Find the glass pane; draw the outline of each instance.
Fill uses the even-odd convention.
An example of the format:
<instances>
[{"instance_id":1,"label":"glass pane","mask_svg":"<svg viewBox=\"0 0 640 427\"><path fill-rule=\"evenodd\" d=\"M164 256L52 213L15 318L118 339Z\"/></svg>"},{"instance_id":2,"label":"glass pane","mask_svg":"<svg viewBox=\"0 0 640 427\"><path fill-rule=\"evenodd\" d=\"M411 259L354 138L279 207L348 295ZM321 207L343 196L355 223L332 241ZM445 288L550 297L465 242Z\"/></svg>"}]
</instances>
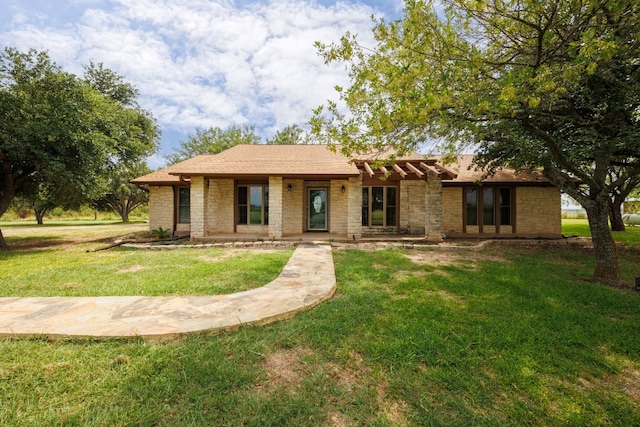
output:
<instances>
[{"instance_id":1,"label":"glass pane","mask_svg":"<svg viewBox=\"0 0 640 427\"><path fill-rule=\"evenodd\" d=\"M483 188L483 225L495 225L494 218L494 188Z\"/></svg>"},{"instance_id":2,"label":"glass pane","mask_svg":"<svg viewBox=\"0 0 640 427\"><path fill-rule=\"evenodd\" d=\"M190 222L190 210L189 206L180 206L178 212L178 222L182 224L186 224Z\"/></svg>"},{"instance_id":3,"label":"glass pane","mask_svg":"<svg viewBox=\"0 0 640 427\"><path fill-rule=\"evenodd\" d=\"M180 188L179 191L179 205L182 206L189 206L190 204L190 189L188 188Z\"/></svg>"},{"instance_id":4,"label":"glass pane","mask_svg":"<svg viewBox=\"0 0 640 427\"><path fill-rule=\"evenodd\" d=\"M190 188L180 188L178 195L178 223L185 224L190 222Z\"/></svg>"},{"instance_id":5,"label":"glass pane","mask_svg":"<svg viewBox=\"0 0 640 427\"><path fill-rule=\"evenodd\" d=\"M247 187L238 187L238 204L241 205L247 205Z\"/></svg>"},{"instance_id":6,"label":"glass pane","mask_svg":"<svg viewBox=\"0 0 640 427\"><path fill-rule=\"evenodd\" d=\"M309 229L319 229L323 230L327 228L326 217L326 189L309 189Z\"/></svg>"},{"instance_id":7,"label":"glass pane","mask_svg":"<svg viewBox=\"0 0 640 427\"><path fill-rule=\"evenodd\" d=\"M244 206L239 206L238 209L238 224L247 224L248 218L247 211L247 207L246 205Z\"/></svg>"},{"instance_id":8,"label":"glass pane","mask_svg":"<svg viewBox=\"0 0 640 427\"><path fill-rule=\"evenodd\" d=\"M396 194L397 192L395 187L387 187L387 206L396 206Z\"/></svg>"},{"instance_id":9,"label":"glass pane","mask_svg":"<svg viewBox=\"0 0 640 427\"><path fill-rule=\"evenodd\" d=\"M383 187L372 187L371 198L372 196L372 209L371 226L380 226L384 225L384 204Z\"/></svg>"},{"instance_id":10,"label":"glass pane","mask_svg":"<svg viewBox=\"0 0 640 427\"><path fill-rule=\"evenodd\" d=\"M250 186L250 206L249 223L252 224L258 225L262 224L262 213L263 193L262 191L263 187L259 186Z\"/></svg>"},{"instance_id":11,"label":"glass pane","mask_svg":"<svg viewBox=\"0 0 640 427\"><path fill-rule=\"evenodd\" d=\"M466 188L466 225L478 225L477 210L477 188Z\"/></svg>"},{"instance_id":12,"label":"glass pane","mask_svg":"<svg viewBox=\"0 0 640 427\"><path fill-rule=\"evenodd\" d=\"M501 188L500 191L500 225L511 225L511 190L508 188Z\"/></svg>"}]
</instances>

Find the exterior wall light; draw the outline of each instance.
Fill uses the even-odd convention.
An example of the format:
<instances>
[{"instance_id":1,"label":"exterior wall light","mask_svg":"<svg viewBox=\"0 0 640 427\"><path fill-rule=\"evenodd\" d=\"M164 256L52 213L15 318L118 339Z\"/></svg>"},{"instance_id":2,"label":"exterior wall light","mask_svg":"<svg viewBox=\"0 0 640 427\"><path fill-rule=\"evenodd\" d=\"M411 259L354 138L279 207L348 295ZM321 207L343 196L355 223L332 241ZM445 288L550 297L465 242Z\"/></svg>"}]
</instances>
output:
<instances>
[{"instance_id":1,"label":"exterior wall light","mask_svg":"<svg viewBox=\"0 0 640 427\"><path fill-rule=\"evenodd\" d=\"M291 192L292 190L292 184L288 184L287 187L287 191Z\"/></svg>"},{"instance_id":2,"label":"exterior wall light","mask_svg":"<svg viewBox=\"0 0 640 427\"><path fill-rule=\"evenodd\" d=\"M344 185L342 185L341 189L342 193L345 193L346 189Z\"/></svg>"}]
</instances>

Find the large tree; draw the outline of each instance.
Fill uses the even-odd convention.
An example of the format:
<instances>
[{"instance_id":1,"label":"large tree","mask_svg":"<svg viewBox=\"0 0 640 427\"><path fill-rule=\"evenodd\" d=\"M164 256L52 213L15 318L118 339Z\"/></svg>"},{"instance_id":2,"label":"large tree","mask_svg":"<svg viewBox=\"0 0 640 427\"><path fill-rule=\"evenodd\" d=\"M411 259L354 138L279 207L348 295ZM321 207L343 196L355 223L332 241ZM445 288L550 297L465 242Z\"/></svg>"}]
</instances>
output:
<instances>
[{"instance_id":1,"label":"large tree","mask_svg":"<svg viewBox=\"0 0 640 427\"><path fill-rule=\"evenodd\" d=\"M294 125L287 126L280 131L276 131L275 135L271 139L267 139L266 144L271 145L290 145L305 144L310 143L309 135L299 126L294 124Z\"/></svg>"},{"instance_id":2,"label":"large tree","mask_svg":"<svg viewBox=\"0 0 640 427\"><path fill-rule=\"evenodd\" d=\"M618 255L608 224L612 198L625 183L640 175L640 5L634 0L444 0L436 2L408 1L404 18L393 23L378 22L374 30L378 46L360 47L356 38L347 34L335 45L318 45L326 61L346 61L349 69L351 86L337 89L350 112L344 114L335 100L317 109L311 122L314 132L324 140L338 142L346 154L371 146L381 149L392 145L400 154L429 139L441 141L443 148L453 151L466 144L477 148L477 165L491 171L506 165L520 170L539 168L549 180L581 204L587 212L592 234L596 263L594 279L614 284L620 281Z\"/></svg>"},{"instance_id":3,"label":"large tree","mask_svg":"<svg viewBox=\"0 0 640 427\"><path fill-rule=\"evenodd\" d=\"M150 114L136 106L119 101L95 88L89 78L85 79L64 71L50 59L47 53L33 50L24 53L8 47L0 55L0 164L0 218L15 197L47 183L70 184L84 195L94 194L106 181L107 172L120 162L145 157L155 151L159 134L156 123ZM0 248L7 248L0 231Z\"/></svg>"},{"instance_id":4,"label":"large tree","mask_svg":"<svg viewBox=\"0 0 640 427\"><path fill-rule=\"evenodd\" d=\"M141 187L128 182L132 179L152 172L145 163L137 163L129 166L122 164L116 169L111 172L108 177L108 188L105 194L101 197L95 200L93 204L96 208L110 210L121 216L123 222L128 222L130 213L136 208L149 202L149 197L148 188Z\"/></svg>"},{"instance_id":5,"label":"large tree","mask_svg":"<svg viewBox=\"0 0 640 427\"><path fill-rule=\"evenodd\" d=\"M200 154L216 154L239 144L257 144L261 142L260 137L256 135L254 126L245 126L233 125L225 129L218 127L211 127L205 130L197 129L195 135L189 135L186 141L180 141L180 147L172 153L166 156L167 161L169 165L175 164Z\"/></svg>"}]
</instances>

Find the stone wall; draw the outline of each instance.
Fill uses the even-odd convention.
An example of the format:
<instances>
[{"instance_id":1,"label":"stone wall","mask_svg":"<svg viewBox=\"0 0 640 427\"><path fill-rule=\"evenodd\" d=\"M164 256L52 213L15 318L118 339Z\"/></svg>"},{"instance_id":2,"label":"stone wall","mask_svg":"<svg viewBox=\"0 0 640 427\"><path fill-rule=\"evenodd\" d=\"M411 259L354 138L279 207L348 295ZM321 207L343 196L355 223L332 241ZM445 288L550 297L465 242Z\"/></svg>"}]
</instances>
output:
<instances>
[{"instance_id":1,"label":"stone wall","mask_svg":"<svg viewBox=\"0 0 640 427\"><path fill-rule=\"evenodd\" d=\"M516 189L516 230L518 234L525 233L523 234L557 237L561 237L561 198L560 191L555 187L520 187Z\"/></svg>"},{"instance_id":2,"label":"stone wall","mask_svg":"<svg viewBox=\"0 0 640 427\"><path fill-rule=\"evenodd\" d=\"M347 193L347 233L349 238L357 239L362 236L362 176L352 177L348 178Z\"/></svg>"},{"instance_id":3,"label":"stone wall","mask_svg":"<svg viewBox=\"0 0 640 427\"><path fill-rule=\"evenodd\" d=\"M282 199L283 201L283 235L293 235L302 234L305 228L304 203L304 196L305 192L304 181L300 179L283 179L283 186L284 190ZM291 185L291 191L287 190L289 185Z\"/></svg>"},{"instance_id":4,"label":"stone wall","mask_svg":"<svg viewBox=\"0 0 640 427\"><path fill-rule=\"evenodd\" d=\"M400 203L399 210L400 234L420 235L425 233L426 215L425 216L426 198L426 182L423 180L404 180L400 182Z\"/></svg>"},{"instance_id":5,"label":"stone wall","mask_svg":"<svg viewBox=\"0 0 640 427\"><path fill-rule=\"evenodd\" d=\"M208 224L209 209L208 202L209 188L208 190L209 180L199 176L195 176L191 178L191 185L190 200L191 204L190 209L191 238L200 238L205 237Z\"/></svg>"},{"instance_id":6,"label":"stone wall","mask_svg":"<svg viewBox=\"0 0 640 427\"><path fill-rule=\"evenodd\" d=\"M426 238L432 241L442 241L442 182L440 178L435 176L428 176L426 183L425 204L425 234Z\"/></svg>"},{"instance_id":7,"label":"stone wall","mask_svg":"<svg viewBox=\"0 0 640 427\"><path fill-rule=\"evenodd\" d=\"M330 182L329 195L329 232L336 234L346 234L348 230L348 216L349 212L348 205L349 197L348 190L349 184L348 180L333 180ZM345 188L345 193L341 192L343 187Z\"/></svg>"},{"instance_id":8,"label":"stone wall","mask_svg":"<svg viewBox=\"0 0 640 427\"><path fill-rule=\"evenodd\" d=\"M235 216L234 193L234 179L211 179L209 183L209 207L210 213L208 227L208 234L227 233L234 233L234 227Z\"/></svg>"},{"instance_id":9,"label":"stone wall","mask_svg":"<svg viewBox=\"0 0 640 427\"><path fill-rule=\"evenodd\" d=\"M284 211L283 202L283 177L269 177L269 205L268 228L268 234L270 238L279 238L283 237L283 209Z\"/></svg>"},{"instance_id":10,"label":"stone wall","mask_svg":"<svg viewBox=\"0 0 640 427\"><path fill-rule=\"evenodd\" d=\"M463 189L459 187L444 187L442 193L442 230L444 234L462 233L463 229Z\"/></svg>"},{"instance_id":11,"label":"stone wall","mask_svg":"<svg viewBox=\"0 0 640 427\"><path fill-rule=\"evenodd\" d=\"M165 230L173 230L174 218L174 194L173 187L169 186L149 186L149 230L151 231L161 227Z\"/></svg>"}]
</instances>

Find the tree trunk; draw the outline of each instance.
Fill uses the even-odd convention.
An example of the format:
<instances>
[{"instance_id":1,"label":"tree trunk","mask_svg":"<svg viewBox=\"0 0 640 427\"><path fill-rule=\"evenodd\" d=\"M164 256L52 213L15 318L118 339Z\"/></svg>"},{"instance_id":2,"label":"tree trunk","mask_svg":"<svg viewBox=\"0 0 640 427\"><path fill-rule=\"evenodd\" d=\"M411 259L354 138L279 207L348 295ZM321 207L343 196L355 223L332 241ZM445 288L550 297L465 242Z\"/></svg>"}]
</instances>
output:
<instances>
[{"instance_id":1,"label":"tree trunk","mask_svg":"<svg viewBox=\"0 0 640 427\"><path fill-rule=\"evenodd\" d=\"M38 226L39 225L43 225L43 218L46 212L46 210L42 209L34 209L34 211Z\"/></svg>"},{"instance_id":2,"label":"tree trunk","mask_svg":"<svg viewBox=\"0 0 640 427\"><path fill-rule=\"evenodd\" d=\"M622 212L621 208L623 201L624 203L624 198L618 200L619 195L612 200L610 207L611 212L610 213L611 231L625 231L625 226L622 219Z\"/></svg>"},{"instance_id":3,"label":"tree trunk","mask_svg":"<svg viewBox=\"0 0 640 427\"><path fill-rule=\"evenodd\" d=\"M1 229L0 230L0 251L8 251L9 249L9 248L3 236Z\"/></svg>"},{"instance_id":4,"label":"tree trunk","mask_svg":"<svg viewBox=\"0 0 640 427\"><path fill-rule=\"evenodd\" d=\"M129 221L129 212L127 209L123 209L121 213L121 216L123 223L128 223Z\"/></svg>"},{"instance_id":5,"label":"tree trunk","mask_svg":"<svg viewBox=\"0 0 640 427\"><path fill-rule=\"evenodd\" d=\"M586 210L591 232L596 264L595 270L593 276L594 280L602 282L606 284L619 286L621 282L619 260L616 246L609 228L609 219L610 209L608 204L594 202L584 206Z\"/></svg>"}]
</instances>

